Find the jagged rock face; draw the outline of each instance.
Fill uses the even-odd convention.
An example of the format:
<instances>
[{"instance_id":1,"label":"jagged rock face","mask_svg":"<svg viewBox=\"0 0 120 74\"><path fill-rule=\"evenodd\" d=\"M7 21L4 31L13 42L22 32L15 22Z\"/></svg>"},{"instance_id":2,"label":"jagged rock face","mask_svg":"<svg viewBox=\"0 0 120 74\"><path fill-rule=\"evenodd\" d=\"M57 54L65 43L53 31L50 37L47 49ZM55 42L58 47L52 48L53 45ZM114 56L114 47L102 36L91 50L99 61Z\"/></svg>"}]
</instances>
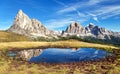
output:
<instances>
[{"instance_id":1,"label":"jagged rock face","mask_svg":"<svg viewBox=\"0 0 120 74\"><path fill-rule=\"evenodd\" d=\"M14 26L12 26L7 30L10 32L14 32L20 34L26 35L29 36L29 35L36 36L45 36L51 34L55 33L54 32L46 29L42 24L41 22L40 22L36 19L30 19L26 14L21 11L23 10L19 10L19 11L16 17L15 18L13 25Z\"/></svg>"},{"instance_id":2,"label":"jagged rock face","mask_svg":"<svg viewBox=\"0 0 120 74\"><path fill-rule=\"evenodd\" d=\"M79 23L73 22L66 30L67 33L81 33L83 30L83 28Z\"/></svg>"},{"instance_id":3,"label":"jagged rock face","mask_svg":"<svg viewBox=\"0 0 120 74\"><path fill-rule=\"evenodd\" d=\"M62 32L63 36L71 35L69 36L74 35L80 36L81 34L81 36L85 34L86 33L84 27L83 27L78 23L77 22L73 22L73 24L72 22L68 28L67 26L67 28L64 32L63 30L63 34Z\"/></svg>"},{"instance_id":4,"label":"jagged rock face","mask_svg":"<svg viewBox=\"0 0 120 74\"><path fill-rule=\"evenodd\" d=\"M94 26L96 25L90 23L89 26L85 27L85 29L89 29L89 31L91 34L99 39L106 39L106 38L110 39L109 35L113 35L112 31L110 31L104 28L98 26Z\"/></svg>"},{"instance_id":5,"label":"jagged rock face","mask_svg":"<svg viewBox=\"0 0 120 74\"><path fill-rule=\"evenodd\" d=\"M36 57L40 55L42 53L43 49L32 49L28 50L24 50L17 53L17 57L21 58L26 61L29 61L32 57Z\"/></svg>"},{"instance_id":6,"label":"jagged rock face","mask_svg":"<svg viewBox=\"0 0 120 74\"><path fill-rule=\"evenodd\" d=\"M116 32L113 32L101 27L97 26L93 25L95 24L90 23L87 27L83 27L78 23L74 23L76 22L73 23L66 29L67 30L62 33L64 37L65 36L69 36L67 35L73 36L71 35L82 36L90 36L95 37L99 39L107 39L105 38L110 39L111 34L113 36L118 36L116 37L120 36L120 34Z\"/></svg>"},{"instance_id":7,"label":"jagged rock face","mask_svg":"<svg viewBox=\"0 0 120 74\"><path fill-rule=\"evenodd\" d=\"M90 32L95 35L97 36L101 34L101 35L108 34L112 34L112 32L104 28L103 28L96 26L95 25L90 23L89 26L88 26L84 28L88 31L87 29L89 29L89 33Z\"/></svg>"}]
</instances>

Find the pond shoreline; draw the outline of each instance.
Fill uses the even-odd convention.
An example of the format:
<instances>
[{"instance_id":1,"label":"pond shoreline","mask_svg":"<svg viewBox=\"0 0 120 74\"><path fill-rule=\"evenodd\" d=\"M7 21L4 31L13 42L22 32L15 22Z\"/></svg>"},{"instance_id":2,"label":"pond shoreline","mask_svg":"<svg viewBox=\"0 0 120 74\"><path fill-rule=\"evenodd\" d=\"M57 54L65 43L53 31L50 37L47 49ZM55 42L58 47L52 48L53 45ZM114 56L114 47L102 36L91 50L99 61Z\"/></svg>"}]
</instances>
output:
<instances>
[{"instance_id":1,"label":"pond shoreline","mask_svg":"<svg viewBox=\"0 0 120 74\"><path fill-rule=\"evenodd\" d=\"M55 59L55 58L56 57L58 56L62 59L65 58L63 59L70 60L69 58L73 59L75 59L71 57L75 57L76 57L76 61L77 59L80 60L75 62L79 62L84 61L80 59L86 59L87 61L87 59L91 60L95 60L96 57L96 60L101 59L106 57L106 58L110 56L115 56L114 53L105 51L106 50L91 48L78 48L80 49L72 48L61 48L63 49L59 48L48 48L44 49L32 49L17 51L10 51L8 52L13 52L13 53L18 56L14 56L17 57L19 57L30 62L30 59L33 57L35 61L35 58L40 60L40 58L37 58L41 56L41 60L43 60L42 58L47 58L45 59L44 59L44 61L48 59L50 60L48 56L51 56L51 60L52 59ZM45 53L43 57L42 55L42 52L43 54L45 49L46 56L45 57ZM63 55L67 58L61 57L60 57L60 55L64 56ZM101 54L103 54L101 58L100 59ZM49 54L50 51L51 54ZM95 58L92 57L95 56ZM57 58L56 58L56 60L57 62ZM64 53L68 53L66 54ZM69 56L68 54L69 53ZM74 53L74 56L73 55ZM52 57L54 57L54 58L53 58Z\"/></svg>"},{"instance_id":2,"label":"pond shoreline","mask_svg":"<svg viewBox=\"0 0 120 74\"><path fill-rule=\"evenodd\" d=\"M80 73L100 73L104 74L105 73L109 73L109 71L113 69L113 70L114 72L112 73L119 73L119 71L115 71L117 70L113 68L116 67L114 68L119 68L120 66L120 62L116 61L117 60L116 56L108 56L110 57L106 57L106 58L94 61L86 61L78 62L64 63L45 63L47 62L40 63L32 63L25 61L23 61L20 63L21 65L26 63L29 67L31 64L32 64L40 66L43 66L48 68L55 67L54 69L57 71L63 69L68 69L66 72L67 74L76 72L77 70L79 74ZM79 69L80 71L81 72L78 71Z\"/></svg>"},{"instance_id":3,"label":"pond shoreline","mask_svg":"<svg viewBox=\"0 0 120 74\"><path fill-rule=\"evenodd\" d=\"M54 73L59 74L57 73L64 74L71 74L69 73L74 74L74 73L77 74L82 73L86 74L93 73L93 74L95 73L99 74L99 73L103 74L107 74L112 73L119 74L120 70L120 61L116 59L120 58L120 57L118 57L117 53L114 57L110 57L103 59L95 61L81 62L64 63L31 63L26 61L22 61L21 59L10 58L2 56L0 57L5 59L2 60L1 58L2 61L0 61L0 65L1 69L0 67L1 71L0 72L4 74L5 73L15 73L13 72L20 73L24 73L23 72L26 73L27 74L32 73L30 74L35 73L40 73L38 74L42 73L46 74L47 73L52 73L52 74ZM119 51L117 48L114 52L114 53ZM22 72L20 71L24 71Z\"/></svg>"}]
</instances>

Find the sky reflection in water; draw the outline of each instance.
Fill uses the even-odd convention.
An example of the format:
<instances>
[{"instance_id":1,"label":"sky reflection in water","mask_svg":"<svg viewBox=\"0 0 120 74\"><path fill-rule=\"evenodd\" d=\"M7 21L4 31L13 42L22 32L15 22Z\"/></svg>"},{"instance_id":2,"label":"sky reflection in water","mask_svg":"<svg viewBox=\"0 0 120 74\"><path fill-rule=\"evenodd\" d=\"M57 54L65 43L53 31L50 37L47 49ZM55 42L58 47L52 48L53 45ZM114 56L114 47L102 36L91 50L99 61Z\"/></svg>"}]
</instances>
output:
<instances>
[{"instance_id":1,"label":"sky reflection in water","mask_svg":"<svg viewBox=\"0 0 120 74\"><path fill-rule=\"evenodd\" d=\"M109 53L103 50L98 50L94 48L79 48L78 50L68 49L53 48L48 48L44 50L43 51L41 55L40 53L40 55L36 57L32 57L30 60L30 62L34 62L38 63L41 62L54 63L58 63L73 62L77 62L84 61L95 60L103 58L105 58L106 54L107 56L108 54Z\"/></svg>"}]
</instances>

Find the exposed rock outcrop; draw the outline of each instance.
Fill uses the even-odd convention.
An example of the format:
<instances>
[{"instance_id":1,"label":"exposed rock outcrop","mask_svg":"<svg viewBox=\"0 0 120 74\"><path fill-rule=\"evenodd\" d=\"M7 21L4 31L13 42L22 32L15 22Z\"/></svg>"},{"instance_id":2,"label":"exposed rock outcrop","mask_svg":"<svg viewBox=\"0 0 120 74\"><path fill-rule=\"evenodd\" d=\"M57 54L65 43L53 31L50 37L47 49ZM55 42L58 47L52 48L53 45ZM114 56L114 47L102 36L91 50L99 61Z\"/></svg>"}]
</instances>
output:
<instances>
[{"instance_id":1,"label":"exposed rock outcrop","mask_svg":"<svg viewBox=\"0 0 120 74\"><path fill-rule=\"evenodd\" d=\"M38 56L42 53L43 49L32 49L28 50L24 50L17 53L18 57L24 59L22 60L28 61L33 57L37 57Z\"/></svg>"},{"instance_id":2,"label":"exposed rock outcrop","mask_svg":"<svg viewBox=\"0 0 120 74\"><path fill-rule=\"evenodd\" d=\"M20 34L22 34L28 36L38 37L42 36L43 37L47 37L49 35L53 35L54 37L55 32L53 31L49 31L51 30L45 29L47 28L43 26L41 22L36 19L30 19L25 13L24 14L22 10L19 10L19 11L16 17L15 18L13 25L7 30L10 32L14 32Z\"/></svg>"},{"instance_id":3,"label":"exposed rock outcrop","mask_svg":"<svg viewBox=\"0 0 120 74\"><path fill-rule=\"evenodd\" d=\"M79 23L75 22L71 23L70 25L66 30L67 33L74 33L72 34L82 33L84 29Z\"/></svg>"},{"instance_id":4,"label":"exposed rock outcrop","mask_svg":"<svg viewBox=\"0 0 120 74\"><path fill-rule=\"evenodd\" d=\"M97 26L92 23L91 23L87 26L86 27L82 27L79 23L73 22L74 23L70 24L70 27L69 25L65 31L64 30L62 34L64 37L69 36L80 36L84 37L85 36L89 36L94 37L100 39L107 39L105 38L110 39L111 39L110 36L120 37L120 34L118 32L114 32L101 27Z\"/></svg>"}]
</instances>

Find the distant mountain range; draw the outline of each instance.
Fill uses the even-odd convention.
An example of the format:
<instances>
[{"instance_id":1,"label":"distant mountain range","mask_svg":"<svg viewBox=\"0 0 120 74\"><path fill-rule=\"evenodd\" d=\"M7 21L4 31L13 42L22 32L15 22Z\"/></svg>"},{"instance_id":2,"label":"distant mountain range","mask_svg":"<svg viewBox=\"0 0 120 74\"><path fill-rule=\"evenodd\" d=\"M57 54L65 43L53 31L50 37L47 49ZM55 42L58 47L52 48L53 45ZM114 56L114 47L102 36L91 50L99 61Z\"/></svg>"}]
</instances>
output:
<instances>
[{"instance_id":1,"label":"distant mountain range","mask_svg":"<svg viewBox=\"0 0 120 74\"><path fill-rule=\"evenodd\" d=\"M63 31L62 35L65 36L74 36L72 35L76 36L80 36L84 37L85 36L89 36L94 37L100 39L111 39L110 35L111 36L120 37L120 33L118 32L114 32L101 27L97 26L92 23L91 23L87 26L86 27L82 27L82 25L78 24L80 23L74 22L70 24L70 27L69 25L65 31Z\"/></svg>"},{"instance_id":2,"label":"distant mountain range","mask_svg":"<svg viewBox=\"0 0 120 74\"><path fill-rule=\"evenodd\" d=\"M86 27L82 27L82 25L77 22L74 22L70 24L65 31L59 32L49 30L45 27L43 26L41 22L36 19L31 19L21 10L19 10L17 15L16 15L13 25L6 31L13 32L19 34L26 35L26 36L35 38L40 37L51 38L55 37L53 38L65 37L72 36L83 37L83 38L87 36L92 37L99 39L107 39L111 40L111 37L114 37L119 38L120 36L120 32L115 32L108 30L105 28L100 27L95 25L92 23L91 23L87 26Z\"/></svg>"}]
</instances>

